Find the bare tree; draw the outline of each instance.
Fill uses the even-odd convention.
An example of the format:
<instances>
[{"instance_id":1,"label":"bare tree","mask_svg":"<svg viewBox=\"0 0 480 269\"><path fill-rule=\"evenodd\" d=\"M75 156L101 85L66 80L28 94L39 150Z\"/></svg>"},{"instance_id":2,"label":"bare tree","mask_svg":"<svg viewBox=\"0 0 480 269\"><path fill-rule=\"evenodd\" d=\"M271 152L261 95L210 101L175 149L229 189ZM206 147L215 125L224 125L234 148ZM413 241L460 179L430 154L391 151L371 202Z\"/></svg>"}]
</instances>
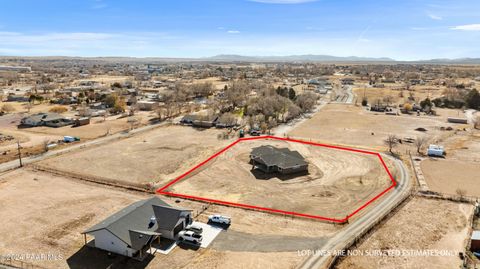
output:
<instances>
[{"instance_id":1,"label":"bare tree","mask_svg":"<svg viewBox=\"0 0 480 269\"><path fill-rule=\"evenodd\" d=\"M225 113L221 115L219 119L219 122L224 124L228 126L231 126L237 123L237 120L235 116L231 113Z\"/></svg>"},{"instance_id":2,"label":"bare tree","mask_svg":"<svg viewBox=\"0 0 480 269\"><path fill-rule=\"evenodd\" d=\"M466 194L467 193L465 189L461 189L460 188L456 189L456 194L461 197L459 198L463 200L465 198Z\"/></svg>"},{"instance_id":3,"label":"bare tree","mask_svg":"<svg viewBox=\"0 0 480 269\"><path fill-rule=\"evenodd\" d=\"M161 121L165 118L166 114L166 109L164 108L158 108L157 110L156 108L155 114L156 112L159 121Z\"/></svg>"},{"instance_id":4,"label":"bare tree","mask_svg":"<svg viewBox=\"0 0 480 269\"><path fill-rule=\"evenodd\" d=\"M473 125L475 129L479 129L480 127L480 115L478 115L474 117L473 120Z\"/></svg>"},{"instance_id":5,"label":"bare tree","mask_svg":"<svg viewBox=\"0 0 480 269\"><path fill-rule=\"evenodd\" d=\"M49 150L48 146L50 142L49 139L47 139L47 138L43 140L43 144L42 142L44 152L47 152Z\"/></svg>"},{"instance_id":6,"label":"bare tree","mask_svg":"<svg viewBox=\"0 0 480 269\"><path fill-rule=\"evenodd\" d=\"M139 110L138 105L134 104L133 103L130 107L129 111L129 115L132 116L134 116L137 111Z\"/></svg>"},{"instance_id":7,"label":"bare tree","mask_svg":"<svg viewBox=\"0 0 480 269\"><path fill-rule=\"evenodd\" d=\"M303 112L307 112L313 109L315 105L318 98L318 97L319 96L312 92L305 92L305 93L298 95L295 101L296 104L300 107Z\"/></svg>"},{"instance_id":8,"label":"bare tree","mask_svg":"<svg viewBox=\"0 0 480 269\"><path fill-rule=\"evenodd\" d=\"M414 143L416 147L418 155L419 154L421 154L421 151L423 147L428 141L427 137L425 136L420 136L416 138Z\"/></svg>"},{"instance_id":9,"label":"bare tree","mask_svg":"<svg viewBox=\"0 0 480 269\"><path fill-rule=\"evenodd\" d=\"M398 138L394 135L390 134L384 142L385 144L388 148L390 153L393 153L393 148L395 148L398 144Z\"/></svg>"}]
</instances>

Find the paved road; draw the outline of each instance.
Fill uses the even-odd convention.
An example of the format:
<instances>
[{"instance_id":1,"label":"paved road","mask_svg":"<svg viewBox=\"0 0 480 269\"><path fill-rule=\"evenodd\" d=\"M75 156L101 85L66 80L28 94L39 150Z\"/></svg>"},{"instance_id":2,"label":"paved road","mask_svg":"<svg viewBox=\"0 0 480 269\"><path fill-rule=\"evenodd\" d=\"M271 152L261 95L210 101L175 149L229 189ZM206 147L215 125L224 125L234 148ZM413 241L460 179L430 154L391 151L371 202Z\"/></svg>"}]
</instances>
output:
<instances>
[{"instance_id":1,"label":"paved road","mask_svg":"<svg viewBox=\"0 0 480 269\"><path fill-rule=\"evenodd\" d=\"M360 232L369 227L380 218L392 210L395 205L409 192L411 187L410 178L407 170L401 161L387 155L383 155L384 158L388 158L394 161L397 168L400 174L399 178L397 178L397 186L391 190L381 199L379 203L370 208L368 212L362 216L346 226L346 228L338 233L323 245L320 249L315 249L323 251L317 251L315 255L310 256L298 267L302 269L311 268L323 268L329 260L331 258L327 255L323 256L319 254L325 251L342 250L349 241L357 236Z\"/></svg>"},{"instance_id":2,"label":"paved road","mask_svg":"<svg viewBox=\"0 0 480 269\"><path fill-rule=\"evenodd\" d=\"M121 132L108 136L99 138L82 143L74 144L65 148L56 150L51 150L43 154L39 155L32 156L21 158L24 165L40 161L50 157L56 156L67 153L72 151L81 149L110 142L121 138L125 138L135 134L147 131L167 124L168 123L164 122L163 123L144 126L133 130L129 132ZM14 160L12 161L0 164L0 173L3 172L14 169L19 167L19 160Z\"/></svg>"}]
</instances>

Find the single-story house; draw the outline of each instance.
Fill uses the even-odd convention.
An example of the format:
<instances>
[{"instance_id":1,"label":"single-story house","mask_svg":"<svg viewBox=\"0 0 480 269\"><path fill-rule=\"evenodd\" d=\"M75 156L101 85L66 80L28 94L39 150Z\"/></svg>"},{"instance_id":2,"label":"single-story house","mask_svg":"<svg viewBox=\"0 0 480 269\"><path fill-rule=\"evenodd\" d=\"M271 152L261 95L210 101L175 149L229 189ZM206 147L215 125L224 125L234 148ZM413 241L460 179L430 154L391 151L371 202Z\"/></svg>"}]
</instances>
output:
<instances>
[{"instance_id":1,"label":"single-story house","mask_svg":"<svg viewBox=\"0 0 480 269\"><path fill-rule=\"evenodd\" d=\"M152 243L161 238L176 240L179 232L192 223L191 210L176 208L172 207L156 196L136 202L117 212L99 223L84 231L85 243L87 234L91 235L95 237L94 246L100 249L138 259L143 259L146 255L146 251L150 249Z\"/></svg>"},{"instance_id":2,"label":"single-story house","mask_svg":"<svg viewBox=\"0 0 480 269\"><path fill-rule=\"evenodd\" d=\"M139 110L146 111L152 111L158 108L159 107L159 103L154 101L149 101L143 100L141 101L137 101L136 104Z\"/></svg>"},{"instance_id":3,"label":"single-story house","mask_svg":"<svg viewBox=\"0 0 480 269\"><path fill-rule=\"evenodd\" d=\"M342 80L341 78L341 83L344 85L353 85L354 83L354 79L352 78L343 78Z\"/></svg>"},{"instance_id":4,"label":"single-story house","mask_svg":"<svg viewBox=\"0 0 480 269\"><path fill-rule=\"evenodd\" d=\"M29 97L24 95L15 95L11 94L7 96L7 101L10 102L27 102L29 101Z\"/></svg>"},{"instance_id":5,"label":"single-story house","mask_svg":"<svg viewBox=\"0 0 480 269\"><path fill-rule=\"evenodd\" d=\"M27 117L22 118L21 122L21 126L32 127L40 126L57 127L61 127L73 124L73 120L65 118L59 114L55 113L38 113Z\"/></svg>"},{"instance_id":6,"label":"single-story house","mask_svg":"<svg viewBox=\"0 0 480 269\"><path fill-rule=\"evenodd\" d=\"M453 123L466 124L468 123L468 119L466 118L462 118L448 117L447 120L449 123Z\"/></svg>"},{"instance_id":7,"label":"single-story house","mask_svg":"<svg viewBox=\"0 0 480 269\"><path fill-rule=\"evenodd\" d=\"M192 114L188 115L185 115L180 121L180 123L187 125L192 125L196 127L207 128L209 128L215 126L218 121L219 117L218 115L209 115Z\"/></svg>"},{"instance_id":8,"label":"single-story house","mask_svg":"<svg viewBox=\"0 0 480 269\"><path fill-rule=\"evenodd\" d=\"M292 151L287 148L277 148L269 145L257 147L252 149L250 156L250 162L253 166L253 169L257 169L262 171L266 173L273 173L277 172L283 174L288 174L304 172L308 172L308 164L300 153L296 151Z\"/></svg>"}]
</instances>

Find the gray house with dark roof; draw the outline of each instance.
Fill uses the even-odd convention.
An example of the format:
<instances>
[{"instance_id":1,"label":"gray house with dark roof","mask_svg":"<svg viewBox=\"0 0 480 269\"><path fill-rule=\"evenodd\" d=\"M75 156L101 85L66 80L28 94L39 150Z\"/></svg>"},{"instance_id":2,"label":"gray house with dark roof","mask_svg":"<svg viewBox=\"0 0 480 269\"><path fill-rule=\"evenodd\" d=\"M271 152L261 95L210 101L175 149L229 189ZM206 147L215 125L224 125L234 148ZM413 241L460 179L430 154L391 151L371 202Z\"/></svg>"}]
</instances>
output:
<instances>
[{"instance_id":1,"label":"gray house with dark roof","mask_svg":"<svg viewBox=\"0 0 480 269\"><path fill-rule=\"evenodd\" d=\"M61 127L73 124L73 120L65 118L65 117L59 114L55 113L37 113L21 119L21 126L30 127L42 126L55 127Z\"/></svg>"},{"instance_id":2,"label":"gray house with dark roof","mask_svg":"<svg viewBox=\"0 0 480 269\"><path fill-rule=\"evenodd\" d=\"M277 148L269 145L257 147L252 149L250 156L250 162L253 166L254 169L260 170L266 173L275 173L288 174L304 172L308 172L308 164L300 153L296 151L292 151L287 148Z\"/></svg>"},{"instance_id":3,"label":"gray house with dark roof","mask_svg":"<svg viewBox=\"0 0 480 269\"><path fill-rule=\"evenodd\" d=\"M138 259L144 259L146 251L150 249L152 243L156 240L160 240L160 237L175 240L179 232L192 223L191 210L182 209L172 207L156 196L149 199L136 202L121 210L83 232L86 242L86 233L95 237L94 244L96 248Z\"/></svg>"}]
</instances>

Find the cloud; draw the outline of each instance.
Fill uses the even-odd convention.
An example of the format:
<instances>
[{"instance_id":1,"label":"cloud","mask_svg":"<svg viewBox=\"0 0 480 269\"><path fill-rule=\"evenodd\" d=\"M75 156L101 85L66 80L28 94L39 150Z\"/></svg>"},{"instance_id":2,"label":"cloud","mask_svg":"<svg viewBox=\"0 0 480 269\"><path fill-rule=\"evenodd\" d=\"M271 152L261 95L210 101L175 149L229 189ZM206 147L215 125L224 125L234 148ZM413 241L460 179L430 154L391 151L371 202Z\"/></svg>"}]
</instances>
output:
<instances>
[{"instance_id":1,"label":"cloud","mask_svg":"<svg viewBox=\"0 0 480 269\"><path fill-rule=\"evenodd\" d=\"M317 0L248 0L248 1L261 3L272 4L298 4L312 2L319 1Z\"/></svg>"},{"instance_id":2,"label":"cloud","mask_svg":"<svg viewBox=\"0 0 480 269\"><path fill-rule=\"evenodd\" d=\"M443 18L443 17L429 13L430 14L427 14L428 17L434 20L442 20Z\"/></svg>"},{"instance_id":3,"label":"cloud","mask_svg":"<svg viewBox=\"0 0 480 269\"><path fill-rule=\"evenodd\" d=\"M103 9L109 6L107 4L102 1L104 0L96 0L94 1L95 3L90 7L93 9Z\"/></svg>"},{"instance_id":4,"label":"cloud","mask_svg":"<svg viewBox=\"0 0 480 269\"><path fill-rule=\"evenodd\" d=\"M157 50L162 46L156 44L174 43L179 37L160 32L138 32L134 33L130 32L120 33L82 32L63 32L57 33L53 32L41 33L28 33L0 31L0 54L34 56L44 55L85 56L120 55L123 53L135 55L139 55L149 49L150 51Z\"/></svg>"},{"instance_id":5,"label":"cloud","mask_svg":"<svg viewBox=\"0 0 480 269\"><path fill-rule=\"evenodd\" d=\"M468 24L466 25L462 25L450 27L451 30L471 31L480 31L480 24Z\"/></svg>"},{"instance_id":6,"label":"cloud","mask_svg":"<svg viewBox=\"0 0 480 269\"><path fill-rule=\"evenodd\" d=\"M241 32L237 30L228 30L227 33L230 34L238 34Z\"/></svg>"}]
</instances>

